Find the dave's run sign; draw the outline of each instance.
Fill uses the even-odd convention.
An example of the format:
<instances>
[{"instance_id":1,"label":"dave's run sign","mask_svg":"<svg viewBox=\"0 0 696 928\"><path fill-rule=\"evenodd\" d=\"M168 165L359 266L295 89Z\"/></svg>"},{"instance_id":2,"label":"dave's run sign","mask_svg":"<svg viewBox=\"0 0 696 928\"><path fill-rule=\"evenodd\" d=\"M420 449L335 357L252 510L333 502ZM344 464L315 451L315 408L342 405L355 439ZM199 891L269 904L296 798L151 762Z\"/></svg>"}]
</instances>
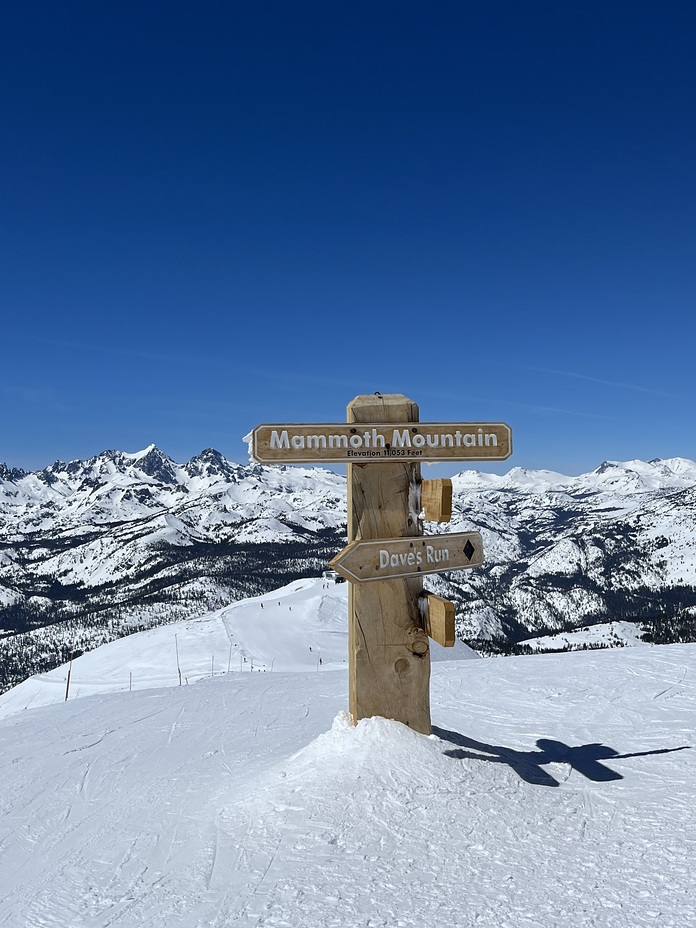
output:
<instances>
[{"instance_id":1,"label":"dave's run sign","mask_svg":"<svg viewBox=\"0 0 696 928\"><path fill-rule=\"evenodd\" d=\"M430 536L420 536L397 539L383 539L353 542L344 548L328 565L350 582L376 581L481 566L483 557L482 539L478 532Z\"/></svg>"},{"instance_id":2,"label":"dave's run sign","mask_svg":"<svg viewBox=\"0 0 696 928\"><path fill-rule=\"evenodd\" d=\"M349 705L354 720L377 715L396 720L426 735L431 731L429 686L431 639L446 647L455 644L455 604L424 590L421 575L480 566L484 557L481 537L477 532L424 535L422 521L445 522L451 518L452 486L449 480L422 481L421 462L503 461L512 454L511 430L506 423L419 422L418 405L401 394L360 394L348 405L346 424L263 424L252 431L251 454L261 464L347 463L348 544L330 564L348 580Z\"/></svg>"},{"instance_id":3,"label":"dave's run sign","mask_svg":"<svg viewBox=\"0 0 696 928\"><path fill-rule=\"evenodd\" d=\"M504 423L401 423L365 423L358 426L326 424L286 424L259 425L252 433L253 458L260 463L274 464L313 463L324 461L339 463L413 461L498 461L507 459L512 453L511 427Z\"/></svg>"}]
</instances>

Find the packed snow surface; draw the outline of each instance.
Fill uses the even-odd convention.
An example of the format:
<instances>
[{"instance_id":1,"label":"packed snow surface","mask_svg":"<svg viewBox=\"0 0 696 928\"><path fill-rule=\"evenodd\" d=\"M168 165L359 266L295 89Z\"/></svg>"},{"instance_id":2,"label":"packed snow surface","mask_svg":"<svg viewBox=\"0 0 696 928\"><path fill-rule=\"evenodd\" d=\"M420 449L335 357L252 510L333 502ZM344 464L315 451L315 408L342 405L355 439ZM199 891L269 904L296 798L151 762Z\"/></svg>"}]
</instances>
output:
<instances>
[{"instance_id":1,"label":"packed snow surface","mask_svg":"<svg viewBox=\"0 0 696 928\"><path fill-rule=\"evenodd\" d=\"M0 833L0 925L10 928L299 928L555 928L683 928L694 924L695 794L696 647L675 645L433 664L431 693L434 733L430 738L378 717L353 725L346 717L347 672L228 672L188 685L105 693L39 708L17 709L0 722L2 778ZM115 644L91 652L93 678L109 676ZM180 625L178 645L195 650L197 638ZM143 651L140 674L145 677L156 650ZM228 612L226 629L242 634Z\"/></svg>"}]
</instances>

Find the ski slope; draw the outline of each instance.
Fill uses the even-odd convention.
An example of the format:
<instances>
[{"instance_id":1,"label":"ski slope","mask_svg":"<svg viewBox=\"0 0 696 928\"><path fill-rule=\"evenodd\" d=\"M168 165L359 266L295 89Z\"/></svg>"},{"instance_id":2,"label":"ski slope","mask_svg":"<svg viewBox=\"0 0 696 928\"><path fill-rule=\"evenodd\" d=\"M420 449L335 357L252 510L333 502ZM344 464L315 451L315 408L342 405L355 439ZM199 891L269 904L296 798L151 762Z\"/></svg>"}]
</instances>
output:
<instances>
[{"instance_id":1,"label":"ski slope","mask_svg":"<svg viewBox=\"0 0 696 928\"><path fill-rule=\"evenodd\" d=\"M0 925L4 928L224 928L239 926L335 928L453 928L561 928L686 928L694 923L693 880L696 792L694 741L696 648L690 644L433 664L432 681L433 737L418 735L398 723L376 718L351 726L346 719L346 672L229 672L187 685L112 692L7 714L0 724ZM105 681L106 671L116 644L93 651L94 673ZM199 646L180 629L181 651ZM133 644L149 641L150 632L127 639ZM150 657L141 651L142 675Z\"/></svg>"},{"instance_id":2,"label":"ski slope","mask_svg":"<svg viewBox=\"0 0 696 928\"><path fill-rule=\"evenodd\" d=\"M73 661L68 696L72 699L108 692L191 684L204 678L231 672L300 672L344 670L347 664L347 584L312 578L295 581L268 594L240 601L202 617L155 628L119 640L84 654ZM65 701L67 686L67 666L62 666L50 672L34 676L0 696L0 719L17 711ZM459 641L453 648L443 648L433 642L431 652L432 661L478 658L477 653Z\"/></svg>"}]
</instances>

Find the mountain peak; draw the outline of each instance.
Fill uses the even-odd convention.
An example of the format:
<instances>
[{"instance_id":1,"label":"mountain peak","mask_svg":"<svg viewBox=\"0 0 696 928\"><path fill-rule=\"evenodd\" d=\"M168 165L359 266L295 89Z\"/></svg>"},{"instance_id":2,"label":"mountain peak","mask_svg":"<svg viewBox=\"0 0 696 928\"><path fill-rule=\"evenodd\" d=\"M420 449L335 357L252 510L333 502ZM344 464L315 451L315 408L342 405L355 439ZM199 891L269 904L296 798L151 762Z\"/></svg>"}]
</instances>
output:
<instances>
[{"instance_id":1,"label":"mountain peak","mask_svg":"<svg viewBox=\"0 0 696 928\"><path fill-rule=\"evenodd\" d=\"M200 452L200 454L196 456L199 460L214 461L218 463L225 460L222 454L214 448L210 447Z\"/></svg>"},{"instance_id":2,"label":"mountain peak","mask_svg":"<svg viewBox=\"0 0 696 928\"><path fill-rule=\"evenodd\" d=\"M592 473L597 475L601 475L606 473L612 470L616 470L619 466L617 462L609 461L605 461L595 469Z\"/></svg>"},{"instance_id":3,"label":"mountain peak","mask_svg":"<svg viewBox=\"0 0 696 928\"><path fill-rule=\"evenodd\" d=\"M0 462L0 479L13 482L27 475L27 472L20 468L10 468L4 463Z\"/></svg>"},{"instance_id":4,"label":"mountain peak","mask_svg":"<svg viewBox=\"0 0 696 928\"><path fill-rule=\"evenodd\" d=\"M235 466L224 457L220 452L210 447L205 449L198 454L191 458L185 466L186 472L193 477L201 477L205 476L214 477L223 477L227 479L234 480Z\"/></svg>"},{"instance_id":5,"label":"mountain peak","mask_svg":"<svg viewBox=\"0 0 696 928\"><path fill-rule=\"evenodd\" d=\"M137 469L149 476L165 483L176 483L177 479L173 460L154 444L151 444L141 451L129 456L131 462L137 465Z\"/></svg>"},{"instance_id":6,"label":"mountain peak","mask_svg":"<svg viewBox=\"0 0 696 928\"><path fill-rule=\"evenodd\" d=\"M167 455L158 448L156 444L152 443L145 448L139 451L129 454L124 455L132 461L138 461L153 454L169 459ZM104 452L108 454L113 452Z\"/></svg>"}]
</instances>

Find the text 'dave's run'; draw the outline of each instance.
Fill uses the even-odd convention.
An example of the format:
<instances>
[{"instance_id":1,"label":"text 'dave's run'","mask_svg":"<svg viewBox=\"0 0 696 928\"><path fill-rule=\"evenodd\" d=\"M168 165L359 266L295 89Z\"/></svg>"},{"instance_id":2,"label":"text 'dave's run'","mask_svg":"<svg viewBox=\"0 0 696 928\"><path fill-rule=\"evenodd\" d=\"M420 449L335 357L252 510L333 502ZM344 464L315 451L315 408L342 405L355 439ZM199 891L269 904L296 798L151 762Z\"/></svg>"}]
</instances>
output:
<instances>
[{"instance_id":1,"label":"text 'dave's run'","mask_svg":"<svg viewBox=\"0 0 696 928\"><path fill-rule=\"evenodd\" d=\"M380 539L352 542L330 561L330 566L350 582L362 582L392 579L451 570L459 570L481 566L483 559L483 548L481 535L477 532L430 536L419 536L396 539Z\"/></svg>"}]
</instances>

